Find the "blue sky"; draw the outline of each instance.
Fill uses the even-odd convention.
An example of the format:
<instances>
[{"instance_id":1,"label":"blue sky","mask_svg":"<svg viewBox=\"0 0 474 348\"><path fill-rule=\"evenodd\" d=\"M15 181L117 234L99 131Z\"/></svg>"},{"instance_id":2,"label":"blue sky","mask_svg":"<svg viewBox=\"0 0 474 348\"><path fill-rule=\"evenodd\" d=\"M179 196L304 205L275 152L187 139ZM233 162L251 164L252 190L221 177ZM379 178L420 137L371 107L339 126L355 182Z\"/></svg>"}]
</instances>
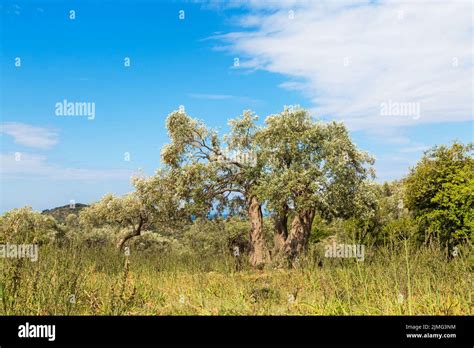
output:
<instances>
[{"instance_id":1,"label":"blue sky","mask_svg":"<svg viewBox=\"0 0 474 348\"><path fill-rule=\"evenodd\" d=\"M299 104L309 109L316 118L342 120L348 124L353 138L359 147L375 155L379 181L401 178L429 146L455 140L472 141L472 25L469 14L470 2L436 3L422 7L393 2L339 2L257 1L226 3L221 2L141 1L96 2L92 1L3 1L1 9L1 198L0 211L28 205L39 210L75 202L90 203L110 191L120 194L131 190L128 177L139 170L151 175L159 165L160 148L168 141L164 124L167 115L183 104L188 113L225 132L228 119L240 115L244 109L253 109L263 120L267 115L281 111L284 105ZM95 103L95 117L57 117L54 105L64 100ZM419 113L380 115L381 103L418 105ZM124 67L125 56L130 58L130 67ZM440 13L446 13L446 20L440 24ZM126 152L130 153L130 161L123 160ZM234 58L239 58L239 67L234 67ZM75 19L70 19L70 10L75 11ZM178 18L183 9L184 19Z\"/></svg>"}]
</instances>

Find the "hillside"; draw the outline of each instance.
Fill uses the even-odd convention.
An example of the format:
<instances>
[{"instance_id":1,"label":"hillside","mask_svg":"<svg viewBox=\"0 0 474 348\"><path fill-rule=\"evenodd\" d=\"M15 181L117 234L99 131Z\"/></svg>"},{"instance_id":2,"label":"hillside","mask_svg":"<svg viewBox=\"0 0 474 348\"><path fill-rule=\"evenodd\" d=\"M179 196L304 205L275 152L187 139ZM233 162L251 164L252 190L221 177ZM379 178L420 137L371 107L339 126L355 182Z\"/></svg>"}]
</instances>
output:
<instances>
[{"instance_id":1,"label":"hillside","mask_svg":"<svg viewBox=\"0 0 474 348\"><path fill-rule=\"evenodd\" d=\"M74 208L72 208L68 205L57 207L51 209L47 209L42 211L42 214L45 214L53 216L58 222L64 222L66 218L69 214L73 214L78 215L80 211L86 207L88 207L88 205L79 203L76 203Z\"/></svg>"}]
</instances>

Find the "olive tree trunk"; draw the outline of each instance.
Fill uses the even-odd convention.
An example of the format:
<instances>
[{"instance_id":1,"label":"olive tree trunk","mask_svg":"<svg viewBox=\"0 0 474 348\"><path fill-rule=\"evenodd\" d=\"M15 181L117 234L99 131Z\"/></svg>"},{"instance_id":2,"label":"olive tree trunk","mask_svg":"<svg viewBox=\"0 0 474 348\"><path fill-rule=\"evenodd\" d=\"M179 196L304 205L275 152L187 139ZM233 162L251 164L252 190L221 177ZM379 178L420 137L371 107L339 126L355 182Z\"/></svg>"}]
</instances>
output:
<instances>
[{"instance_id":1,"label":"olive tree trunk","mask_svg":"<svg viewBox=\"0 0 474 348\"><path fill-rule=\"evenodd\" d=\"M122 250L126 242L130 239L141 234L141 231L144 223L144 219L140 219L138 226L121 238L117 244L117 248L120 250Z\"/></svg>"},{"instance_id":2,"label":"olive tree trunk","mask_svg":"<svg viewBox=\"0 0 474 348\"><path fill-rule=\"evenodd\" d=\"M287 227L288 219L288 207L286 206L275 216L274 223L274 227L275 231L274 236L274 244L272 253L272 257L282 254L288 235L288 225Z\"/></svg>"},{"instance_id":3,"label":"olive tree trunk","mask_svg":"<svg viewBox=\"0 0 474 348\"><path fill-rule=\"evenodd\" d=\"M248 214L251 225L250 238L250 243L251 247L250 254L250 264L255 267L260 268L264 266L269 259L269 253L266 247L264 238L263 225L263 219L262 212L260 204L255 196L251 196L248 200Z\"/></svg>"},{"instance_id":4,"label":"olive tree trunk","mask_svg":"<svg viewBox=\"0 0 474 348\"><path fill-rule=\"evenodd\" d=\"M292 222L289 234L284 246L284 250L285 254L291 262L293 260L307 249L309 236L311 229L312 223L315 216L314 211L306 211L296 214Z\"/></svg>"}]
</instances>

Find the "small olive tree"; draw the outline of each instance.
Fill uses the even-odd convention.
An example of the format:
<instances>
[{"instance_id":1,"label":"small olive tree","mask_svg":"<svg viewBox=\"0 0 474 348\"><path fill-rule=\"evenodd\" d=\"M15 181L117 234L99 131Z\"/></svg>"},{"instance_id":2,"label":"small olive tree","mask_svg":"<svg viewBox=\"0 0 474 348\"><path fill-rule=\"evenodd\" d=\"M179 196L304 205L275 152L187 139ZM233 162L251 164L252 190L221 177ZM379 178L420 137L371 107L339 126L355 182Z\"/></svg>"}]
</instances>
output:
<instances>
[{"instance_id":1,"label":"small olive tree","mask_svg":"<svg viewBox=\"0 0 474 348\"><path fill-rule=\"evenodd\" d=\"M120 238L117 244L117 249L122 249L127 241L134 237L138 236L147 228L151 226L160 226L160 228L171 228L175 222L184 222L189 215L184 213L175 189L175 181L173 177L173 173L158 170L156 175L147 178L141 177L137 177L132 179L135 191L120 197L110 194L105 195L101 200L81 211L80 218L83 224L99 227L105 225L114 226L120 228L124 228L129 230L125 235Z\"/></svg>"}]
</instances>

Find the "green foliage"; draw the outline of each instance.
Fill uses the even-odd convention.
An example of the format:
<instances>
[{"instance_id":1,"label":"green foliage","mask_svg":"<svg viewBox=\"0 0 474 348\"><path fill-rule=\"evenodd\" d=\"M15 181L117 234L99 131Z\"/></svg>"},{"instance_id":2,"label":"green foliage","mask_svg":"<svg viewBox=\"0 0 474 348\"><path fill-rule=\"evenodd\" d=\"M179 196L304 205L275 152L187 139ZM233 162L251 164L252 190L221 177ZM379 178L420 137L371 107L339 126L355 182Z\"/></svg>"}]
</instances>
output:
<instances>
[{"instance_id":1,"label":"green foliage","mask_svg":"<svg viewBox=\"0 0 474 348\"><path fill-rule=\"evenodd\" d=\"M83 244L89 247L110 247L117 242L117 237L120 233L120 228L116 227L112 228L108 226L104 226L102 227L97 227L80 230L73 236L69 235L69 240L78 244Z\"/></svg>"},{"instance_id":2,"label":"green foliage","mask_svg":"<svg viewBox=\"0 0 474 348\"><path fill-rule=\"evenodd\" d=\"M250 228L249 222L235 218L227 220L217 219L211 220L203 219L199 219L189 226L182 239L185 246L191 251L207 257L217 254L232 254L234 246L239 248L239 254L243 254L249 251L248 233Z\"/></svg>"},{"instance_id":3,"label":"green foliage","mask_svg":"<svg viewBox=\"0 0 474 348\"><path fill-rule=\"evenodd\" d=\"M187 176L177 176L177 171L157 171L156 175L149 177L136 177L132 179L135 191L120 197L109 194L105 195L102 199L81 211L80 216L80 224L86 229L105 227L109 227L118 231L125 231L123 238L117 246L121 247L129 239L140 235L142 231L152 228L158 229L162 232L169 233L191 221L191 213L197 211L196 205L188 203L184 198L180 198L178 187L183 190L185 186L176 184L187 180ZM98 235L98 241L103 240L102 236Z\"/></svg>"},{"instance_id":4,"label":"green foliage","mask_svg":"<svg viewBox=\"0 0 474 348\"><path fill-rule=\"evenodd\" d=\"M22 207L24 208L14 209L0 216L0 243L23 244L40 244L52 241L56 236L62 232L59 228L57 222L53 217L33 211L31 207Z\"/></svg>"},{"instance_id":5,"label":"green foliage","mask_svg":"<svg viewBox=\"0 0 474 348\"><path fill-rule=\"evenodd\" d=\"M112 225L115 227L119 227L131 225L137 225L142 215L145 216L145 208L139 197L135 194L129 194L122 197L118 197L111 194L107 194L102 199L85 209L80 214L81 222L85 225L97 227L105 225Z\"/></svg>"},{"instance_id":6,"label":"green foliage","mask_svg":"<svg viewBox=\"0 0 474 348\"><path fill-rule=\"evenodd\" d=\"M306 110L299 108L291 109L285 109L282 113L270 116L265 120L266 126L257 134L260 156L264 164L264 174L260 180L258 189L261 199L268 200L268 208L272 210L278 210L283 206L291 207L295 211L315 210L326 217L349 217L364 209L374 198L367 195L370 191L365 189L367 179L371 173L371 169L367 166L373 163L373 159L367 154L358 150L349 137L348 132L343 124L314 122Z\"/></svg>"},{"instance_id":7,"label":"green foliage","mask_svg":"<svg viewBox=\"0 0 474 348\"><path fill-rule=\"evenodd\" d=\"M392 243L396 241L412 239L418 231L418 226L416 222L411 216L405 215L405 216L395 219L389 221L383 226L382 230L382 234L384 238L384 243Z\"/></svg>"},{"instance_id":8,"label":"green foliage","mask_svg":"<svg viewBox=\"0 0 474 348\"><path fill-rule=\"evenodd\" d=\"M179 240L170 236L171 237L162 236L161 234L151 231L145 231L131 242L131 249L140 252L145 252L150 255L165 254L169 254L173 252L179 254L185 252L185 248Z\"/></svg>"},{"instance_id":9,"label":"green foliage","mask_svg":"<svg viewBox=\"0 0 474 348\"><path fill-rule=\"evenodd\" d=\"M376 196L370 210L364 214L357 214L354 219L358 228L356 235L363 237L358 240L371 244L378 245L385 244L391 241L397 240L403 232L398 229L405 225L407 229L406 233L416 225L411 213L403 204L403 193L404 187L400 181L394 181L392 182L386 182L382 185L374 184L370 186L372 196Z\"/></svg>"},{"instance_id":10,"label":"green foliage","mask_svg":"<svg viewBox=\"0 0 474 348\"><path fill-rule=\"evenodd\" d=\"M451 247L456 244L472 240L474 231L474 169L473 144L464 145L459 143L454 143L451 147L443 146L438 146L428 151L408 176L405 181L405 200L407 208L411 210L420 223L422 237L427 243L435 238L439 239L442 244L446 244Z\"/></svg>"},{"instance_id":11,"label":"green foliage","mask_svg":"<svg viewBox=\"0 0 474 348\"><path fill-rule=\"evenodd\" d=\"M213 220L205 220L199 219L190 226L185 233L184 238L187 247L191 250L203 255L222 254L226 247L226 240L225 235L223 232L223 225L221 221Z\"/></svg>"},{"instance_id":12,"label":"green foliage","mask_svg":"<svg viewBox=\"0 0 474 348\"><path fill-rule=\"evenodd\" d=\"M232 201L231 193L242 195L245 200L250 193L261 171L259 162L253 156L257 154L255 140L258 129L255 124L257 117L250 111L244 111L243 115L229 121L231 131L220 138L217 133L198 120L192 118L183 112L175 111L168 116L166 124L171 142L164 146L161 155L163 162L174 169L180 169L180 175L186 177L186 181L176 183L178 188L186 187L186 192L193 204L208 208L208 210L216 209L221 212L228 206L239 201Z\"/></svg>"},{"instance_id":13,"label":"green foliage","mask_svg":"<svg viewBox=\"0 0 474 348\"><path fill-rule=\"evenodd\" d=\"M69 229L73 229L78 227L79 225L79 219L77 215L75 214L68 214L65 219L65 223L68 228Z\"/></svg>"}]
</instances>

